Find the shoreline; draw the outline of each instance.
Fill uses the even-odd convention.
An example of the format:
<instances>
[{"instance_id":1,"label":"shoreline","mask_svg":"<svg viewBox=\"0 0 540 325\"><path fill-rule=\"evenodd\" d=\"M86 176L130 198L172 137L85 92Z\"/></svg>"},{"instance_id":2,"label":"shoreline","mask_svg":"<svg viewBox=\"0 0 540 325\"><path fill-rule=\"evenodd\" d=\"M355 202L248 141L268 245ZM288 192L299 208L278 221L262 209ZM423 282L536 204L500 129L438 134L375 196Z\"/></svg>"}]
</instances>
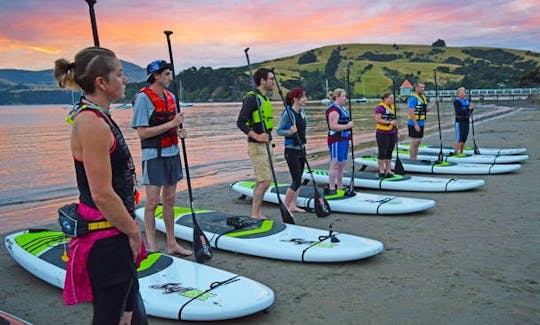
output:
<instances>
[{"instance_id":1,"label":"shoreline","mask_svg":"<svg viewBox=\"0 0 540 325\"><path fill-rule=\"evenodd\" d=\"M276 293L276 300L270 311L219 323L224 324L250 323L255 324L414 324L481 324L536 323L540 317L540 253L537 248L540 243L540 211L537 201L540 188L540 146L539 139L540 106L522 107L509 115L475 121L476 140L479 147L527 147L529 158L518 172L501 175L460 175L459 178L486 178L486 185L474 191L450 193L424 193L359 190L365 192L434 199L438 205L424 212L405 216L375 216L334 213L328 218L319 218L310 213L295 215L298 224L324 229L333 222L335 231L345 232L382 241L386 248L380 255L364 260L348 263L306 264L266 259L217 250L208 265L238 273L269 286ZM61 291L36 278L17 264L2 245L0 252L0 266L3 276L0 282L0 309L37 324L52 324L90 323L92 305L84 304L68 307L62 303ZM194 189L195 207L249 214L250 204L237 204L230 196L227 183ZM265 203L264 212L279 220L279 206ZM187 193L180 186L176 204L188 206ZM451 128L442 132L444 144L453 144L453 132ZM427 135L422 143L438 144L438 133L436 128L434 133ZM150 324L176 324L180 322L151 317ZM283 182L290 179L287 171L280 171L277 178ZM317 161L311 168L327 168L327 163ZM55 222L42 226L49 229L59 229ZM369 147L357 153L372 153L377 149ZM159 233L160 246L164 246L163 235ZM467 143L472 143L472 129ZM436 125L432 118L428 123Z\"/></svg>"}]
</instances>

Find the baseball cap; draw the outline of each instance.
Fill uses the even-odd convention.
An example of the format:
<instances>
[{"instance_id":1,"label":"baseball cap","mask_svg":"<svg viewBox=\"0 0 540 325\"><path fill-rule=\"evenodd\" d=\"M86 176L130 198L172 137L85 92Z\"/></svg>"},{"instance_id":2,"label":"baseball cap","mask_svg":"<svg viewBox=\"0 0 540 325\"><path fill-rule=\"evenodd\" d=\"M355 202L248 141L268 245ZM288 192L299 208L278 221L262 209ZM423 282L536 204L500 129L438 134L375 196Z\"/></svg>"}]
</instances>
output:
<instances>
[{"instance_id":1,"label":"baseball cap","mask_svg":"<svg viewBox=\"0 0 540 325\"><path fill-rule=\"evenodd\" d=\"M154 73L158 73L161 72L166 69L171 69L172 67L170 64L163 60L155 60L148 64L146 69L147 75L147 82Z\"/></svg>"}]
</instances>

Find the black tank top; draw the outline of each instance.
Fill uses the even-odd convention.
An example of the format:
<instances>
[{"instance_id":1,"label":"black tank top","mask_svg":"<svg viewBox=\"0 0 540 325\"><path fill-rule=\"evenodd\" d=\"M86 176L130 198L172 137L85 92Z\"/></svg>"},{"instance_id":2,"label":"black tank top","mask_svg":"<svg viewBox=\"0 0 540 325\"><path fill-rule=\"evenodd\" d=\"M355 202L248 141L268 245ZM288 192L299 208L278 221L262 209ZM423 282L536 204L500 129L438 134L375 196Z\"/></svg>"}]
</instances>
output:
<instances>
[{"instance_id":1,"label":"black tank top","mask_svg":"<svg viewBox=\"0 0 540 325\"><path fill-rule=\"evenodd\" d=\"M134 209L135 205L134 194L135 183L136 179L135 170L131 154L119 127L109 116L102 112L91 108L86 108L102 118L110 127L115 139L115 145L113 149L110 153L111 166L112 170L112 183L114 191L118 194L129 213L134 217ZM90 192L87 176L84 167L84 162L80 161L74 160L78 189L80 193L79 198L80 202L97 209Z\"/></svg>"}]
</instances>

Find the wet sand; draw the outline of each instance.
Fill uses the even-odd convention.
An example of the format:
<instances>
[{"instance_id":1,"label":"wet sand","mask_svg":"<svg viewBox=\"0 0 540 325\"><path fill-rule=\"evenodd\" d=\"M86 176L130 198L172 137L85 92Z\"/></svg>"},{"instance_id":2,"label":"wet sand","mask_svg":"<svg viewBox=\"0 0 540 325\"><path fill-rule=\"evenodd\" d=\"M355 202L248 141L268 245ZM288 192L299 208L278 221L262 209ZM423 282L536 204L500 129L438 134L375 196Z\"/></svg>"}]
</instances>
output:
<instances>
[{"instance_id":1,"label":"wet sand","mask_svg":"<svg viewBox=\"0 0 540 325\"><path fill-rule=\"evenodd\" d=\"M484 178L487 185L474 191L451 193L429 193L377 191L366 190L366 192L435 199L438 205L426 212L401 216L375 216L334 213L329 218L318 218L313 214L296 214L297 224L326 229L332 221L335 230L380 240L386 245L383 253L370 259L347 263L325 264L306 264L273 260L237 254L225 251L217 250L209 265L244 275L267 285L275 291L276 301L271 309L242 319L219 322L225 324L463 324L540 324L540 206L538 202L540 185L540 107L529 107L497 118L475 122L476 143L481 147L527 147L529 157L520 170L512 174L464 176L459 178ZM69 307L62 304L61 291L36 278L16 264L2 245L0 249L0 308L35 324L90 324L92 309L90 303ZM227 192L229 183L194 190L196 206L248 215L250 210L249 202L237 203L237 194ZM265 214L280 217L278 206L264 204ZM423 142L438 145L440 139L437 132L426 137ZM151 317L150 324L175 324L180 322ZM177 205L187 205L187 194L184 190L177 195ZM443 132L444 145L453 143L453 130ZM289 180L288 173L280 172L277 177L282 183ZM371 149L356 154L373 154L375 150ZM58 229L55 223L44 228ZM327 168L326 164L311 167ZM250 170L242 177L250 177ZM472 131L468 143L472 143Z\"/></svg>"}]
</instances>

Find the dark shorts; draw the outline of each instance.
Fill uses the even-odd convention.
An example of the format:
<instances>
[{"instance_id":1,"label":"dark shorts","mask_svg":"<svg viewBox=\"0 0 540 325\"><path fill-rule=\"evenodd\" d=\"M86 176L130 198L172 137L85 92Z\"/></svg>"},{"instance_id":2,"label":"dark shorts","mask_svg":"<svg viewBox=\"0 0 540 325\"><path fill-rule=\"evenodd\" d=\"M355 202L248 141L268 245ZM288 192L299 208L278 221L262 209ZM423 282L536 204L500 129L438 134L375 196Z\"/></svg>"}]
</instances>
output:
<instances>
[{"instance_id":1,"label":"dark shorts","mask_svg":"<svg viewBox=\"0 0 540 325\"><path fill-rule=\"evenodd\" d=\"M469 123L468 121L466 122L455 122L455 128L456 142L466 142L468 136L469 130Z\"/></svg>"},{"instance_id":2,"label":"dark shorts","mask_svg":"<svg viewBox=\"0 0 540 325\"><path fill-rule=\"evenodd\" d=\"M302 150L295 149L289 148L285 148L285 152L284 155L291 175L292 181L289 188L295 191L301 186L302 180L302 176L306 159Z\"/></svg>"},{"instance_id":3,"label":"dark shorts","mask_svg":"<svg viewBox=\"0 0 540 325\"><path fill-rule=\"evenodd\" d=\"M160 157L149 160L142 163L143 175L143 185L153 185L158 186L173 185L179 182L183 177L182 167L179 154L171 157Z\"/></svg>"},{"instance_id":4,"label":"dark shorts","mask_svg":"<svg viewBox=\"0 0 540 325\"><path fill-rule=\"evenodd\" d=\"M87 266L94 297L93 303L94 309L93 324L118 324L121 315L124 310L131 311L135 309L140 309L144 310L144 306L138 306L138 300L139 286L136 269L129 244L128 237L123 234L97 240L89 253Z\"/></svg>"},{"instance_id":5,"label":"dark shorts","mask_svg":"<svg viewBox=\"0 0 540 325\"><path fill-rule=\"evenodd\" d=\"M376 137L378 148L378 159L385 160L391 159L393 150L396 143L396 134L378 133L377 131L376 136Z\"/></svg>"},{"instance_id":6,"label":"dark shorts","mask_svg":"<svg viewBox=\"0 0 540 325\"><path fill-rule=\"evenodd\" d=\"M414 126L408 125L408 134L410 138L423 138L424 134L424 126L420 126L420 131L418 132L416 131Z\"/></svg>"}]
</instances>

